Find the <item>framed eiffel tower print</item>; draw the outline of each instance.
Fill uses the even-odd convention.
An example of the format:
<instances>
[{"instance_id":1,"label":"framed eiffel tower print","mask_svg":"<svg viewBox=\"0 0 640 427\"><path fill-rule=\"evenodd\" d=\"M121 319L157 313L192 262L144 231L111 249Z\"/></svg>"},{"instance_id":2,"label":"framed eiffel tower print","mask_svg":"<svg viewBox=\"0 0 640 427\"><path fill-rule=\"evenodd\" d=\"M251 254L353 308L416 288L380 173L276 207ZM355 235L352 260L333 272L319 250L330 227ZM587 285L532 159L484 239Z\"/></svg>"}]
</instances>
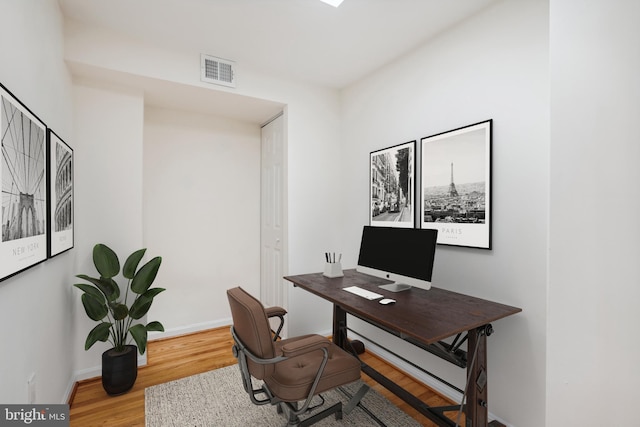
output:
<instances>
[{"instance_id":1,"label":"framed eiffel tower print","mask_svg":"<svg viewBox=\"0 0 640 427\"><path fill-rule=\"evenodd\" d=\"M46 126L25 106L0 84L0 142L2 153L0 164L0 179L2 183L2 232L0 242L0 280L10 277L45 260L47 256L47 217Z\"/></svg>"},{"instance_id":2,"label":"framed eiffel tower print","mask_svg":"<svg viewBox=\"0 0 640 427\"><path fill-rule=\"evenodd\" d=\"M491 249L491 172L492 120L485 121L427 137L421 139L421 169L420 220L421 228L438 229L438 244L487 249Z\"/></svg>"}]
</instances>

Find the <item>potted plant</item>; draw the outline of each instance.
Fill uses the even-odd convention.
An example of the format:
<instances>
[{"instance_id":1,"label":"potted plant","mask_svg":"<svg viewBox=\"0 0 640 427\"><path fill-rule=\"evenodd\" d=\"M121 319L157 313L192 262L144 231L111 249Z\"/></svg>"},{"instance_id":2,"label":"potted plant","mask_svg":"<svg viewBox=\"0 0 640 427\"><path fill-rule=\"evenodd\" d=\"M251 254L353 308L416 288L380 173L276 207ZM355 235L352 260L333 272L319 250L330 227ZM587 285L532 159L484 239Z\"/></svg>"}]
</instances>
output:
<instances>
[{"instance_id":1,"label":"potted plant","mask_svg":"<svg viewBox=\"0 0 640 427\"><path fill-rule=\"evenodd\" d=\"M83 291L81 299L86 313L92 320L100 322L89 332L85 344L86 351L98 341L104 342L109 341L113 347L102 354L102 381L105 391L111 395L121 394L132 388L137 376L137 361L136 346L141 355L145 353L147 342L147 332L152 331L165 331L161 322L154 321L147 324L137 322L146 315L155 297L166 289L160 288L151 288L161 264L161 257L155 257L138 269L139 264L147 249L141 249L134 252L127 258L122 268L122 276L127 280L127 284L122 290L114 279L120 272L120 263L115 252L103 244L96 244L93 249L93 262L100 278L96 278L82 274L75 276L89 282L73 285ZM131 337L136 345L129 344Z\"/></svg>"}]
</instances>

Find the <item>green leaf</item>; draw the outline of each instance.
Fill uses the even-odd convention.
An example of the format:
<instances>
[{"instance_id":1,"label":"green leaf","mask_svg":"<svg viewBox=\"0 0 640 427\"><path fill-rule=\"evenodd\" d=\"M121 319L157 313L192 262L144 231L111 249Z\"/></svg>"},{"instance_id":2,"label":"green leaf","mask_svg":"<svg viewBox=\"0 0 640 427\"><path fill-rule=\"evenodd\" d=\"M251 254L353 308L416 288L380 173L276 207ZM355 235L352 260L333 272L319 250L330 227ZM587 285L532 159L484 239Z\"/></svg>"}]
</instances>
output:
<instances>
[{"instance_id":1,"label":"green leaf","mask_svg":"<svg viewBox=\"0 0 640 427\"><path fill-rule=\"evenodd\" d=\"M103 278L111 278L117 275L120 270L120 266L118 258L114 251L105 245L103 244L98 244L94 246L93 253L93 261L96 268Z\"/></svg>"},{"instance_id":2,"label":"green leaf","mask_svg":"<svg viewBox=\"0 0 640 427\"><path fill-rule=\"evenodd\" d=\"M111 300L109 301L114 301L118 299L120 296L120 289L117 283L111 278L103 278L103 276L100 280L104 283L108 283L109 287L112 291Z\"/></svg>"},{"instance_id":3,"label":"green leaf","mask_svg":"<svg viewBox=\"0 0 640 427\"><path fill-rule=\"evenodd\" d=\"M146 252L146 247L145 249L141 249L131 254L127 259L123 267L123 276L128 279L133 279L139 263Z\"/></svg>"},{"instance_id":4,"label":"green leaf","mask_svg":"<svg viewBox=\"0 0 640 427\"><path fill-rule=\"evenodd\" d=\"M98 341L105 342L108 340L110 327L112 326L112 323L102 322L92 329L89 333L85 343L85 350L87 350L91 347Z\"/></svg>"},{"instance_id":5,"label":"green leaf","mask_svg":"<svg viewBox=\"0 0 640 427\"><path fill-rule=\"evenodd\" d=\"M89 318L95 321L102 320L108 313L108 307L106 306L104 298L101 300L89 293L84 293L81 298L85 311Z\"/></svg>"},{"instance_id":6,"label":"green leaf","mask_svg":"<svg viewBox=\"0 0 640 427\"><path fill-rule=\"evenodd\" d=\"M137 300L131 308L130 317L136 320L140 319L147 314L152 304L152 300Z\"/></svg>"},{"instance_id":7,"label":"green leaf","mask_svg":"<svg viewBox=\"0 0 640 427\"><path fill-rule=\"evenodd\" d=\"M115 301L119 297L120 293L119 288L117 284L113 279L107 278L102 278L98 279L82 274L75 276L88 281L96 286L104 295L108 301Z\"/></svg>"},{"instance_id":8,"label":"green leaf","mask_svg":"<svg viewBox=\"0 0 640 427\"><path fill-rule=\"evenodd\" d=\"M130 309L129 314L133 319L139 319L146 315L152 303L155 296L166 289L162 288L152 288L147 291L143 294L137 297Z\"/></svg>"},{"instance_id":9,"label":"green leaf","mask_svg":"<svg viewBox=\"0 0 640 427\"><path fill-rule=\"evenodd\" d=\"M113 317L116 321L125 319L129 313L129 310L127 306L123 304L119 303L110 303L109 307L110 306Z\"/></svg>"},{"instance_id":10,"label":"green leaf","mask_svg":"<svg viewBox=\"0 0 640 427\"><path fill-rule=\"evenodd\" d=\"M151 285L155 279L161 263L162 259L160 256L154 258L141 267L139 271L135 275L131 283L131 290L138 294L143 294Z\"/></svg>"},{"instance_id":11,"label":"green leaf","mask_svg":"<svg viewBox=\"0 0 640 427\"><path fill-rule=\"evenodd\" d=\"M157 295L166 290L165 288L150 288L152 289L148 289L145 293L141 295L142 297L151 299L151 300L157 296Z\"/></svg>"},{"instance_id":12,"label":"green leaf","mask_svg":"<svg viewBox=\"0 0 640 427\"><path fill-rule=\"evenodd\" d=\"M86 284L74 284L74 286L89 294L98 299L102 302L105 302L105 296L97 287Z\"/></svg>"},{"instance_id":13,"label":"green leaf","mask_svg":"<svg viewBox=\"0 0 640 427\"><path fill-rule=\"evenodd\" d=\"M147 330L145 326L141 324L137 324L129 328L130 333L137 345L140 354L144 354L146 349L147 339Z\"/></svg>"},{"instance_id":14,"label":"green leaf","mask_svg":"<svg viewBox=\"0 0 640 427\"><path fill-rule=\"evenodd\" d=\"M149 331L157 331L162 332L164 331L164 327L163 326L160 322L156 321L153 321L146 325L146 330Z\"/></svg>"}]
</instances>

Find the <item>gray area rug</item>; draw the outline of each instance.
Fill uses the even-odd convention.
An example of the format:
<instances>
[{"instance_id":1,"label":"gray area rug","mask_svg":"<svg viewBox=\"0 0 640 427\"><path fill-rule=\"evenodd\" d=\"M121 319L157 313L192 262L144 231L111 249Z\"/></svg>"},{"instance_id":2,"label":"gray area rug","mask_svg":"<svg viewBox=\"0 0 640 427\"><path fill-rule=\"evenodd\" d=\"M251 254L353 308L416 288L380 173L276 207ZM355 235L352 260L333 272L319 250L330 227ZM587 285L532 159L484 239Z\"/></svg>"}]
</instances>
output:
<instances>
[{"instance_id":1,"label":"gray area rug","mask_svg":"<svg viewBox=\"0 0 640 427\"><path fill-rule=\"evenodd\" d=\"M280 427L287 424L283 416L278 414L275 406L267 405L258 406L251 403L249 396L243 389L239 369L237 365L227 367L151 387L145 389L145 413L146 427L192 426L197 427ZM420 427L419 423L403 412L374 390L370 389L363 399L362 404L389 427ZM323 427L336 426L376 426L380 425L367 415L361 408L357 407L349 414L344 414L343 419L338 421L333 414L314 425ZM326 402L322 409L340 399L345 405L348 399L342 392L335 390L323 394ZM352 395L359 389L361 381L346 386Z\"/></svg>"}]
</instances>

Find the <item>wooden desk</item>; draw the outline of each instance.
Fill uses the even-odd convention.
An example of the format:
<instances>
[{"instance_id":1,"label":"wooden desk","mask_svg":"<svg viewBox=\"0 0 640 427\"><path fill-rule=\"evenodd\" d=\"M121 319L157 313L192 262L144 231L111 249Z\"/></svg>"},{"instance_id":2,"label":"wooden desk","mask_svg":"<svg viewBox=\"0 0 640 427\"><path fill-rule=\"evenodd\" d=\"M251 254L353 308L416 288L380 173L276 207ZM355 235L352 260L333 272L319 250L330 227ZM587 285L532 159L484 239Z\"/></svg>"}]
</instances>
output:
<instances>
[{"instance_id":1,"label":"wooden desk","mask_svg":"<svg viewBox=\"0 0 640 427\"><path fill-rule=\"evenodd\" d=\"M487 391L487 362L486 337L492 333L490 322L518 313L521 309L433 287L428 291L416 288L396 293L377 287L389 281L346 269L342 278L328 278L319 273L284 277L293 284L334 304L333 321L333 340L342 347L347 348L346 336L347 318L348 313L463 367L467 367L467 376L470 380L467 390L467 397L464 409L468 426L483 427L488 426ZM452 408L436 408L430 407L364 363L362 370L440 426L455 425L442 413ZM371 301L343 290L350 286L357 286L397 300L395 304L382 305L376 300ZM442 339L463 333L468 333L468 348L471 353L469 363L466 363L466 353L456 346L442 343Z\"/></svg>"}]
</instances>

